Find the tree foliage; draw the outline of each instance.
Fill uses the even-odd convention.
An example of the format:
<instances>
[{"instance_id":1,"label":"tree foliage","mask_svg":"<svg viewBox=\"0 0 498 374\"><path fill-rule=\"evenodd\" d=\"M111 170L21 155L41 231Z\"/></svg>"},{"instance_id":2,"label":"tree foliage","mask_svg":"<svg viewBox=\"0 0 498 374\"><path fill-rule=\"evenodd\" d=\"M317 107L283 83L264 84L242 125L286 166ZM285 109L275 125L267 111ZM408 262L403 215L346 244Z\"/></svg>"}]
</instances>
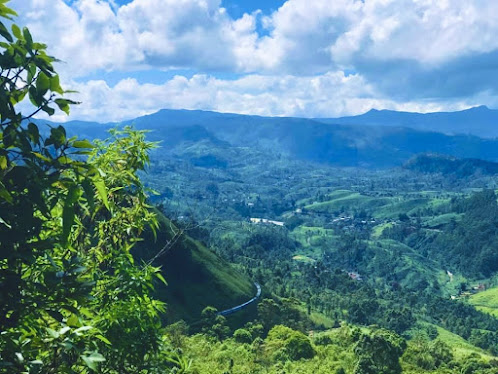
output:
<instances>
[{"instance_id":1,"label":"tree foliage","mask_svg":"<svg viewBox=\"0 0 498 374\"><path fill-rule=\"evenodd\" d=\"M146 202L146 191L136 174L148 164L148 151L155 145L145 140L145 133L128 129L111 131L111 139L94 143L67 137L63 126L45 128L31 118L39 112L54 114L57 108L67 113L74 102L65 98L53 65L56 60L46 54L46 45L34 42L28 29L13 24L10 30L1 22L0 25L0 192L0 371L11 373L87 373L93 371L112 373L142 372L151 373L174 365L161 352L163 342L159 315L165 310L165 305L151 297L154 281L163 279L158 268L136 262L129 252L147 226L156 228L156 219ZM0 16L7 18L16 14L6 6L7 1L0 0ZM21 113L20 104L24 109L28 98L32 109L27 115Z\"/></svg>"}]
</instances>

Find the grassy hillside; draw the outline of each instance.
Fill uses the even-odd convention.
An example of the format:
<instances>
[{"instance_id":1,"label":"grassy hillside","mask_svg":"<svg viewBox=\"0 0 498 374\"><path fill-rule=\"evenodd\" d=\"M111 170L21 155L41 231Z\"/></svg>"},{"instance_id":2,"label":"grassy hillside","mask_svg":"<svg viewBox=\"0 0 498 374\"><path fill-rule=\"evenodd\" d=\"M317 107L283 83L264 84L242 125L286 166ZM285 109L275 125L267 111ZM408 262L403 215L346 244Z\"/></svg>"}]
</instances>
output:
<instances>
[{"instance_id":1,"label":"grassy hillside","mask_svg":"<svg viewBox=\"0 0 498 374\"><path fill-rule=\"evenodd\" d=\"M477 309L495 316L498 317L498 288L493 288L477 294L472 295L469 299L470 303L476 307Z\"/></svg>"},{"instance_id":2,"label":"grassy hillside","mask_svg":"<svg viewBox=\"0 0 498 374\"><path fill-rule=\"evenodd\" d=\"M167 302L167 318L168 322L179 320L194 321L199 320L201 311L207 306L213 306L220 310L232 307L248 300L253 297L256 291L252 282L222 259L208 249L201 243L183 233L176 241L167 252L156 259L155 264L162 266L164 276L168 282L168 286L158 285L157 291L159 298ZM160 226L156 240L151 233L146 233L144 240L136 247L136 255L141 258L147 260L154 257L166 243L170 242L178 230L170 220L158 212Z\"/></svg>"},{"instance_id":3,"label":"grassy hillside","mask_svg":"<svg viewBox=\"0 0 498 374\"><path fill-rule=\"evenodd\" d=\"M436 326L438 333L438 338L447 344L451 349L456 358L462 359L472 354L478 354L483 358L487 360L496 359L496 357L477 347L471 344L461 337L445 329L438 326Z\"/></svg>"},{"instance_id":4,"label":"grassy hillside","mask_svg":"<svg viewBox=\"0 0 498 374\"><path fill-rule=\"evenodd\" d=\"M374 198L362 195L356 192L340 191L336 194L330 194L329 200L321 202L314 202L304 207L305 209L316 212L326 213L330 213L344 209L371 209L385 205L390 202L390 198Z\"/></svg>"}]
</instances>

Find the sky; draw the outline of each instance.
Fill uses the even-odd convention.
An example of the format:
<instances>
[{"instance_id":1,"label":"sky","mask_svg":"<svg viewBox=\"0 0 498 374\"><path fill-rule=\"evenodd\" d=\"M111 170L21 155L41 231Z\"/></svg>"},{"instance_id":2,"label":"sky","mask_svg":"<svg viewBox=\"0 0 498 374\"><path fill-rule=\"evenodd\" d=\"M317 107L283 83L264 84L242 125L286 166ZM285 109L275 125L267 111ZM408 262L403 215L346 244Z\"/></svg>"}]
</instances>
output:
<instances>
[{"instance_id":1,"label":"sky","mask_svg":"<svg viewBox=\"0 0 498 374\"><path fill-rule=\"evenodd\" d=\"M70 116L56 115L55 120L120 121L151 113L164 108L179 109L197 109L272 116L333 117L361 114L373 108L423 112L459 110L478 105L498 107L498 0L186 0L12 0L9 5L19 13L17 24L28 26L35 40L48 44L50 54L61 60L56 66L64 88L79 91L70 97L83 103L73 108Z\"/></svg>"}]
</instances>

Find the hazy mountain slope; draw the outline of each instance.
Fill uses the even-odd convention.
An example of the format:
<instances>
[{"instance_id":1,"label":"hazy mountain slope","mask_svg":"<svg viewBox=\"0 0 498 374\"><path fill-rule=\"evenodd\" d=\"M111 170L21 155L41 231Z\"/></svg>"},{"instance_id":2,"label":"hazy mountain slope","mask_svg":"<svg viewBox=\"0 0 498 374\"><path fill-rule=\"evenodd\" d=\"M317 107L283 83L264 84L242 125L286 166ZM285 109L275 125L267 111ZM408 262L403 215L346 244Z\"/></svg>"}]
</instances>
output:
<instances>
[{"instance_id":1,"label":"hazy mountain slope","mask_svg":"<svg viewBox=\"0 0 498 374\"><path fill-rule=\"evenodd\" d=\"M493 138L498 137L498 110L494 110L481 106L461 111L453 112L419 113L401 112L386 110L372 110L362 115L337 118L317 118L316 121L329 124L338 124L380 126L402 126L420 130L440 132L447 134L470 134L481 137L488 138Z\"/></svg>"},{"instance_id":2,"label":"hazy mountain slope","mask_svg":"<svg viewBox=\"0 0 498 374\"><path fill-rule=\"evenodd\" d=\"M422 154L414 157L402 166L407 169L424 173L440 173L444 175L454 175L458 177L468 177L476 174L483 175L494 175L498 174L498 163L480 160L478 159L457 159L457 158L440 155L428 154Z\"/></svg>"},{"instance_id":3,"label":"hazy mountain slope","mask_svg":"<svg viewBox=\"0 0 498 374\"><path fill-rule=\"evenodd\" d=\"M346 125L330 126L309 119L248 116L198 111L179 111L163 110L154 114L129 121L139 128L152 129L151 139L166 139L173 128L201 125L219 139L236 146L261 148L269 152L285 154L294 158L343 166L387 167L399 165L415 154L425 152L433 152L460 157L498 160L498 141L481 139L473 136L450 136L434 132L424 132L401 127L363 126Z\"/></svg>"},{"instance_id":4,"label":"hazy mountain slope","mask_svg":"<svg viewBox=\"0 0 498 374\"><path fill-rule=\"evenodd\" d=\"M150 140L161 141L164 147L161 153L184 143L190 144L207 140L216 147L247 147L274 154L281 154L292 158L340 166L356 166L373 168L399 166L417 153L439 153L461 158L475 158L493 161L498 160L498 140L480 138L467 135L450 136L441 133L416 130L403 127L368 125L330 125L307 119L293 118L246 116L242 115L199 111L176 110L162 110L156 113L122 123L132 124L139 129L152 130L148 136ZM83 123L73 122L66 125L70 133L92 138L105 136L105 131L114 124Z\"/></svg>"}]
</instances>

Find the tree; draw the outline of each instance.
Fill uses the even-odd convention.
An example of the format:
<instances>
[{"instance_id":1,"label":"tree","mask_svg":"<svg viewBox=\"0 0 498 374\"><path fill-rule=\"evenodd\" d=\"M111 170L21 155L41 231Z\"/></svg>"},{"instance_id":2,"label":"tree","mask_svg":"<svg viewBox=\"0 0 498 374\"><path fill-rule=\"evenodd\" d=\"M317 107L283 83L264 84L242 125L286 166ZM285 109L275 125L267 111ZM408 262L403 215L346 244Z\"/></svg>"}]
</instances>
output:
<instances>
[{"instance_id":1,"label":"tree","mask_svg":"<svg viewBox=\"0 0 498 374\"><path fill-rule=\"evenodd\" d=\"M202 331L207 334L217 339L222 340L226 338L229 334L230 330L226 323L226 318L223 316L218 314L218 310L214 307L208 306L201 311L202 323Z\"/></svg>"},{"instance_id":2,"label":"tree","mask_svg":"<svg viewBox=\"0 0 498 374\"><path fill-rule=\"evenodd\" d=\"M67 113L74 102L65 98L53 65L56 60L46 54L46 45L34 42L28 28L21 29L14 23L10 31L0 21L0 164L0 371L12 373L86 373L99 370L109 373L141 372L152 373L171 366L161 352L162 339L159 314L164 311L164 304L151 297L154 281L162 278L159 269L146 264L137 264L129 252L146 226L157 228L155 217L147 205L146 191L136 174L148 164L148 151L155 145L145 141L145 133L130 129L114 130L109 140L95 143L67 137L63 126L42 128L32 117L42 111L52 116L57 108ZM0 0L0 17L14 17L16 13L6 6L7 0ZM18 104L29 99L33 109L26 115L21 113Z\"/></svg>"},{"instance_id":3,"label":"tree","mask_svg":"<svg viewBox=\"0 0 498 374\"><path fill-rule=\"evenodd\" d=\"M358 356L358 360L354 370L354 374L372 374L376 373L389 374L397 374L402 372L399 360L406 348L406 341L394 333L384 329L380 329L368 334L362 334L359 339L354 348L354 352Z\"/></svg>"},{"instance_id":4,"label":"tree","mask_svg":"<svg viewBox=\"0 0 498 374\"><path fill-rule=\"evenodd\" d=\"M271 352L273 352L273 356L277 359L284 360L298 360L304 358L308 359L314 357L315 351L308 337L302 333L282 325L276 325L270 330L266 339L267 348Z\"/></svg>"}]
</instances>

